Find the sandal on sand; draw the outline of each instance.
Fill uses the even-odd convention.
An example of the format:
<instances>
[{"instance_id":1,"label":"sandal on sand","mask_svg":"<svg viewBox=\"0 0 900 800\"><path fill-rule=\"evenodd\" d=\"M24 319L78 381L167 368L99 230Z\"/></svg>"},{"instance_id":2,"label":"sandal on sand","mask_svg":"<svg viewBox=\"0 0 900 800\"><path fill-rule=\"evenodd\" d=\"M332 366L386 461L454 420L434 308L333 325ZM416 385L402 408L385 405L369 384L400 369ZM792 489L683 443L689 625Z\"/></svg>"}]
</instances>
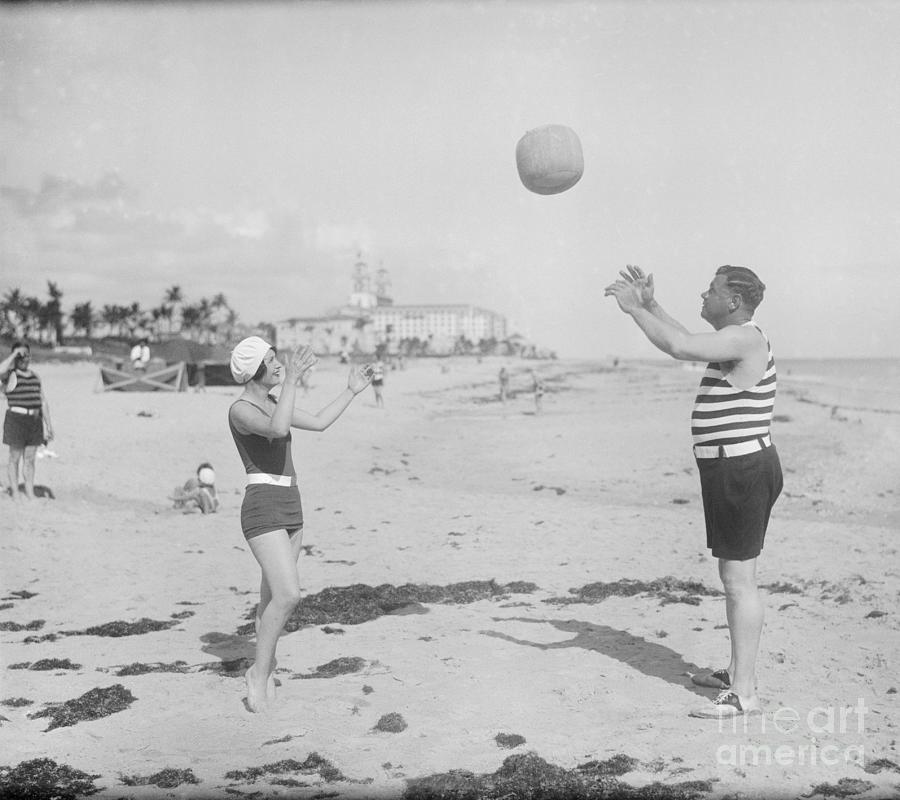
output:
<instances>
[{"instance_id":1,"label":"sandal on sand","mask_svg":"<svg viewBox=\"0 0 900 800\"><path fill-rule=\"evenodd\" d=\"M710 704L691 710L688 714L693 717L712 719L729 718L756 713L763 713L757 697L740 697L728 688L721 691L714 701Z\"/></svg>"},{"instance_id":2,"label":"sandal on sand","mask_svg":"<svg viewBox=\"0 0 900 800\"><path fill-rule=\"evenodd\" d=\"M695 685L722 690L730 688L731 684L730 677L726 668L714 671L691 676L691 680Z\"/></svg>"}]
</instances>

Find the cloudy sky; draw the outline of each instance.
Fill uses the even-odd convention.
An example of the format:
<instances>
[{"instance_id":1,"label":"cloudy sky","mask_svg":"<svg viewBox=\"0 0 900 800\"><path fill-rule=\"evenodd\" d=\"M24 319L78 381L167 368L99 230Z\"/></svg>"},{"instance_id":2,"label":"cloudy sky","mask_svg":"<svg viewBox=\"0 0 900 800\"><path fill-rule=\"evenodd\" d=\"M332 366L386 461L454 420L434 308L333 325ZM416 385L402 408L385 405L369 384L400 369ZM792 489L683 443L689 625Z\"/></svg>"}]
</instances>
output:
<instances>
[{"instance_id":1,"label":"cloudy sky","mask_svg":"<svg viewBox=\"0 0 900 800\"><path fill-rule=\"evenodd\" d=\"M898 356L895 303L900 287L900 2L451 2L363 2L239 3L4 4L0 9L0 287L45 296L47 279L58 282L66 310L78 302L158 305L166 288L177 283L190 301L222 292L246 322L322 313L345 302L356 252L390 272L396 303L472 303L504 313L515 329L566 356L652 356L656 354L602 290L627 262L655 272L658 298L672 315L701 331L699 294L719 263L751 265L769 286L758 316L782 356ZM527 130L550 123L572 126L584 145L585 175L571 191L550 197L530 193L518 181L515 143Z\"/></svg>"}]
</instances>

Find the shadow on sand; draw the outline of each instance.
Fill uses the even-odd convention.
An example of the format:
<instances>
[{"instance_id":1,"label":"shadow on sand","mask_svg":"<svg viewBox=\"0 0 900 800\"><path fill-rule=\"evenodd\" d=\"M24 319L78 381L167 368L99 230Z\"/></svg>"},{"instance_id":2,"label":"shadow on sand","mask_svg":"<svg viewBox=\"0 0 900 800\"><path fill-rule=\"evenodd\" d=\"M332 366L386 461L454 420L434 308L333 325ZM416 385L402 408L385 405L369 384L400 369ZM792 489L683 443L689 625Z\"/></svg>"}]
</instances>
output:
<instances>
[{"instance_id":1,"label":"shadow on sand","mask_svg":"<svg viewBox=\"0 0 900 800\"><path fill-rule=\"evenodd\" d=\"M551 625L558 630L575 635L564 642L547 643L533 642L513 637L498 631L481 630L482 634L518 644L534 647L544 650L578 647L596 652L619 661L648 676L664 680L706 698L710 692L691 684L689 675L702 672L703 668L686 660L678 653L663 645L649 641L622 630L577 620L561 620L518 618L494 618L495 622L512 621Z\"/></svg>"}]
</instances>

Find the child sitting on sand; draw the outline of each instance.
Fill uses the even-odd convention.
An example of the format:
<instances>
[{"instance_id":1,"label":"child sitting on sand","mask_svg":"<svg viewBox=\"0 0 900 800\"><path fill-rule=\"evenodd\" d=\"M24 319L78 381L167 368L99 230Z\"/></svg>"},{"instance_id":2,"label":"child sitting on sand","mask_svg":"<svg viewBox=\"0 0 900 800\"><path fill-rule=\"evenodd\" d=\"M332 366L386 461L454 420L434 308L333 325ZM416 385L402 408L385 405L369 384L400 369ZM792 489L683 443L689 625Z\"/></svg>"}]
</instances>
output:
<instances>
[{"instance_id":1,"label":"child sitting on sand","mask_svg":"<svg viewBox=\"0 0 900 800\"><path fill-rule=\"evenodd\" d=\"M215 483L215 473L210 463L204 461L197 469L196 476L187 480L182 487L176 487L173 493L174 508L183 510L183 513L192 513L198 509L204 514L215 513L219 504Z\"/></svg>"}]
</instances>

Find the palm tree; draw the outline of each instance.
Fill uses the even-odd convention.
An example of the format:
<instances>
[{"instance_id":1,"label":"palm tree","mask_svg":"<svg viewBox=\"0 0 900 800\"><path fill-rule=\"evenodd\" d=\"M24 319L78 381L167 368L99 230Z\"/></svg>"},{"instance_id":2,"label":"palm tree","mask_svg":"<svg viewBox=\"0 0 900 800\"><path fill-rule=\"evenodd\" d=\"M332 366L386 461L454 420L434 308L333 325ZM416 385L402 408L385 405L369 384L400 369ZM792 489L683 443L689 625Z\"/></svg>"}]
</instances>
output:
<instances>
[{"instance_id":1,"label":"palm tree","mask_svg":"<svg viewBox=\"0 0 900 800\"><path fill-rule=\"evenodd\" d=\"M143 313L138 302L136 301L129 306L124 307L123 321L128 327L132 335L136 328L140 327L143 321Z\"/></svg>"},{"instance_id":2,"label":"palm tree","mask_svg":"<svg viewBox=\"0 0 900 800\"><path fill-rule=\"evenodd\" d=\"M107 335L112 335L112 327L116 319L116 313L115 306L110 304L104 304L99 315L101 320L107 327Z\"/></svg>"},{"instance_id":3,"label":"palm tree","mask_svg":"<svg viewBox=\"0 0 900 800\"><path fill-rule=\"evenodd\" d=\"M44 304L39 301L36 314L38 326L38 338L41 343L47 343L52 344L55 312L51 301Z\"/></svg>"},{"instance_id":4,"label":"palm tree","mask_svg":"<svg viewBox=\"0 0 900 800\"><path fill-rule=\"evenodd\" d=\"M16 288L7 291L6 295L0 303L0 314L2 314L2 318L0 318L0 332L9 334L17 338L21 336L22 313L24 298L20 289Z\"/></svg>"},{"instance_id":5,"label":"palm tree","mask_svg":"<svg viewBox=\"0 0 900 800\"><path fill-rule=\"evenodd\" d=\"M41 303L36 297L28 296L23 299L21 308L23 323L23 337L30 338L33 327L41 328L40 316L41 314Z\"/></svg>"},{"instance_id":6,"label":"palm tree","mask_svg":"<svg viewBox=\"0 0 900 800\"><path fill-rule=\"evenodd\" d=\"M94 321L94 314L90 300L80 304L76 304L70 317L73 327L77 330L82 330L88 340L91 338Z\"/></svg>"},{"instance_id":7,"label":"palm tree","mask_svg":"<svg viewBox=\"0 0 900 800\"><path fill-rule=\"evenodd\" d=\"M225 322L225 341L230 342L234 336L234 329L238 320L238 314L233 309L229 308Z\"/></svg>"},{"instance_id":8,"label":"palm tree","mask_svg":"<svg viewBox=\"0 0 900 800\"><path fill-rule=\"evenodd\" d=\"M207 343L210 341L211 330L212 306L209 300L205 297L200 299L197 305L199 318L198 323L199 333L202 335L198 338L202 340L204 333Z\"/></svg>"},{"instance_id":9,"label":"palm tree","mask_svg":"<svg viewBox=\"0 0 900 800\"><path fill-rule=\"evenodd\" d=\"M182 309L182 331L187 330L191 338L194 338L196 330L202 319L201 308L197 305L185 305Z\"/></svg>"},{"instance_id":10,"label":"palm tree","mask_svg":"<svg viewBox=\"0 0 900 800\"><path fill-rule=\"evenodd\" d=\"M53 326L55 337L55 343L59 345L63 344L63 315L61 305L62 293L55 282L47 280L48 292L51 298L45 307L45 312L48 326Z\"/></svg>"},{"instance_id":11,"label":"palm tree","mask_svg":"<svg viewBox=\"0 0 900 800\"><path fill-rule=\"evenodd\" d=\"M173 312L173 307L163 302L158 308L160 318L167 320L167 328L169 333L171 333L171 323Z\"/></svg>"},{"instance_id":12,"label":"palm tree","mask_svg":"<svg viewBox=\"0 0 900 800\"><path fill-rule=\"evenodd\" d=\"M181 289L179 285L174 285L165 291L165 302L173 305L183 301L183 297Z\"/></svg>"},{"instance_id":13,"label":"palm tree","mask_svg":"<svg viewBox=\"0 0 900 800\"><path fill-rule=\"evenodd\" d=\"M166 318L168 322L168 332L172 333L172 321L174 314L174 308L183 303L184 298L182 293L181 286L174 285L165 290L164 303L169 309Z\"/></svg>"},{"instance_id":14,"label":"palm tree","mask_svg":"<svg viewBox=\"0 0 900 800\"><path fill-rule=\"evenodd\" d=\"M109 327L109 335L117 335L122 336L122 332L123 324L128 317L129 313L129 308L115 304L111 305L107 304L103 308L101 312L101 318Z\"/></svg>"}]
</instances>

